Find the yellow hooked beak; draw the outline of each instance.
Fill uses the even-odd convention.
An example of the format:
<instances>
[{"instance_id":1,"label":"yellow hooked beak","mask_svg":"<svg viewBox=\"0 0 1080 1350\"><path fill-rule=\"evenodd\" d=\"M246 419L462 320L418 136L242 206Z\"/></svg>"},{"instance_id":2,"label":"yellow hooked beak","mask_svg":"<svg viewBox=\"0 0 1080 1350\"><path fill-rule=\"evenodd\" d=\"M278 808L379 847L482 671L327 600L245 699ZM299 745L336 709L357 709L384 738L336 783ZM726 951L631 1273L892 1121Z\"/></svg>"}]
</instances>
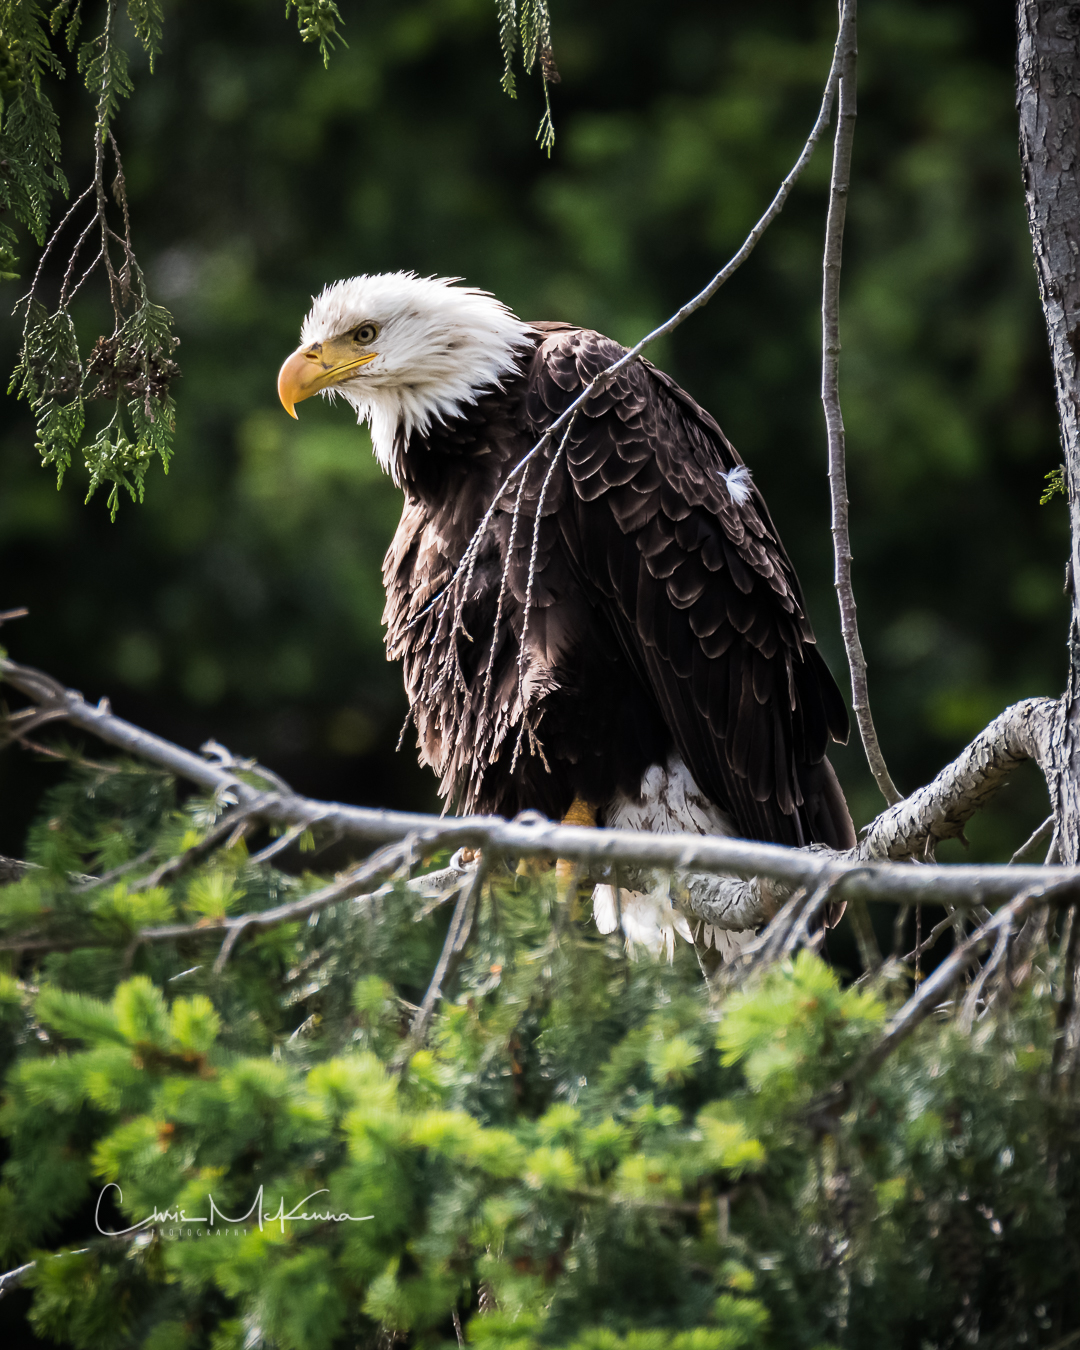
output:
<instances>
[{"instance_id":1,"label":"yellow hooked beak","mask_svg":"<svg viewBox=\"0 0 1080 1350\"><path fill-rule=\"evenodd\" d=\"M356 356L356 343L350 335L311 344L297 350L284 363L278 375L278 393L282 404L291 417L296 418L295 405L339 381L354 371L372 362L379 353L373 351Z\"/></svg>"}]
</instances>

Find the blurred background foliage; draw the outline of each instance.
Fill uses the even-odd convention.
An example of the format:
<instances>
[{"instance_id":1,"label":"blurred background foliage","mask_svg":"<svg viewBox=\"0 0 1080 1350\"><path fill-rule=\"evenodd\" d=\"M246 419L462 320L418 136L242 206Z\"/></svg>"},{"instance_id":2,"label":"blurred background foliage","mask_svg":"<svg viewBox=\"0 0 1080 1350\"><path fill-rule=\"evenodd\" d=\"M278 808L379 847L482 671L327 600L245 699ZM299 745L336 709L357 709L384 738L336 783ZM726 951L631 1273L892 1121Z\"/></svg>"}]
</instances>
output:
<instances>
[{"instance_id":1,"label":"blurred background foliage","mask_svg":"<svg viewBox=\"0 0 1080 1350\"><path fill-rule=\"evenodd\" d=\"M344 36L327 69L269 0L174 1L152 79L132 43L136 93L117 119L139 252L155 299L173 310L180 339L176 453L169 476L151 470L144 507L124 503L114 526L101 499L84 508L76 473L61 493L35 459L31 417L9 398L0 430L0 609L26 604L32 613L2 633L9 651L157 731L192 746L211 736L263 760L310 794L395 807L434 807L434 783L396 743L405 708L399 674L382 655L380 561L400 505L344 407L307 404L295 424L277 406L273 382L313 293L339 276L401 268L460 277L496 293L525 318L572 319L629 343L669 314L732 254L791 164L814 118L835 32L834 3L601 0L554 7L556 147L549 161L533 144L543 100L538 84L522 81L516 103L499 91L501 64L492 0L340 0ZM876 717L891 769L903 791L922 783L1012 699L1060 692L1065 665L1067 516L1062 499L1040 509L1043 476L1060 462L1052 384L1023 208L1013 94L1013 7L1005 0L866 0L860 8L860 107L844 269L842 388L847 426L856 587ZM820 260L829 162L823 148L752 260L718 298L651 355L718 417L753 469L801 575L821 645L839 676L844 671L831 578L824 426L818 398ZM1046 812L1035 775L1012 785L972 829L973 857L1007 856ZM19 853L36 798L54 770L12 751L0 758L0 852ZM73 78L53 89L68 132L65 171L77 192L91 173L93 109ZM855 746L835 756L859 825L881 806ZM0 331L0 363L15 364L15 320ZM106 298L79 297L86 325L102 320ZM24 278L37 259L26 242Z\"/></svg>"}]
</instances>

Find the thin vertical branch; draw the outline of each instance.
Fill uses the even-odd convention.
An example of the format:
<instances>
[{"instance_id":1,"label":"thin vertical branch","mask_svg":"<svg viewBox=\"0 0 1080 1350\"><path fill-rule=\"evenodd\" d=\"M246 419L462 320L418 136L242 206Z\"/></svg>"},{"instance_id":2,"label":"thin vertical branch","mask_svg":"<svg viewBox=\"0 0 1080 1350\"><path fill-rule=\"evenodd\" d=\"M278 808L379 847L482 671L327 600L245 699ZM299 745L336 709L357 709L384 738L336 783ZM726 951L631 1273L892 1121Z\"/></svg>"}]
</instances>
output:
<instances>
[{"instance_id":1,"label":"thin vertical branch","mask_svg":"<svg viewBox=\"0 0 1080 1350\"><path fill-rule=\"evenodd\" d=\"M831 520L835 559L835 586L838 596L842 631L851 677L853 708L870 769L881 792L890 805L902 800L884 762L869 706L866 662L859 636L851 577L851 555L845 461L845 435L839 396L839 290L843 237L850 178L851 157L856 115L857 0L842 0L839 41L840 69L837 127L835 137L823 273L822 323L823 329L822 394L828 437L829 478L832 507Z\"/></svg>"}]
</instances>

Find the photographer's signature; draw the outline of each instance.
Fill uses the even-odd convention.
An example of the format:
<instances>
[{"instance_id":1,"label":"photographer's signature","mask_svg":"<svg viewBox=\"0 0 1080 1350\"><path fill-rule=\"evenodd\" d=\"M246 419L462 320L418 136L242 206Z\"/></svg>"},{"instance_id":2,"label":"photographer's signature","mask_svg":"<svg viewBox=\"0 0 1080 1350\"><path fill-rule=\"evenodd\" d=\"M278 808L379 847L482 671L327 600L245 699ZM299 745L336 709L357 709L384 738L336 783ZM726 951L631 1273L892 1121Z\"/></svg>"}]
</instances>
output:
<instances>
[{"instance_id":1,"label":"photographer's signature","mask_svg":"<svg viewBox=\"0 0 1080 1350\"><path fill-rule=\"evenodd\" d=\"M248 1211L239 1217L231 1217L218 1208L212 1194L208 1194L209 1214L189 1217L184 1209L154 1211L151 1215L126 1229L114 1230L103 1228L100 1219L100 1208L106 1193L113 1189L118 1190L117 1205L122 1204L122 1192L118 1184L110 1183L100 1192L95 1210L95 1224L100 1234L111 1237L120 1237L138 1233L150 1227L171 1226L190 1236L219 1233L226 1234L231 1230L246 1231L246 1225L256 1224L261 1232L266 1224L278 1223L283 1235L288 1222L364 1222L373 1219L375 1215L357 1216L328 1209L308 1212L303 1207L318 1196L329 1193L327 1187L310 1193L286 1213L282 1197L276 1211L264 1209L264 1187L260 1186Z\"/></svg>"}]
</instances>

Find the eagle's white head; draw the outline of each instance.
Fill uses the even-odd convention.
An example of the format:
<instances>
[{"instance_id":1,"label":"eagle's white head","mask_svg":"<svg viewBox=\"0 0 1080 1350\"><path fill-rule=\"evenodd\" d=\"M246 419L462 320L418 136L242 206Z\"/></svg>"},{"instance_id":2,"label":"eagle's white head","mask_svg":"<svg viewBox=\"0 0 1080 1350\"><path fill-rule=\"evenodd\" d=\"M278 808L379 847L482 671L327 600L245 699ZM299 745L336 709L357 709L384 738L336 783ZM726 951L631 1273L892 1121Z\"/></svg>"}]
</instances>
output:
<instances>
[{"instance_id":1,"label":"eagle's white head","mask_svg":"<svg viewBox=\"0 0 1080 1350\"><path fill-rule=\"evenodd\" d=\"M285 408L295 417L294 405L316 393L343 396L370 427L375 454L382 468L397 478L397 447L415 431L426 433L433 423L452 418L517 367L516 350L529 343L530 328L489 293L453 284L456 279L422 278L409 272L354 277L330 285L316 298L301 328L301 346L286 360L279 375L278 391Z\"/></svg>"}]
</instances>

